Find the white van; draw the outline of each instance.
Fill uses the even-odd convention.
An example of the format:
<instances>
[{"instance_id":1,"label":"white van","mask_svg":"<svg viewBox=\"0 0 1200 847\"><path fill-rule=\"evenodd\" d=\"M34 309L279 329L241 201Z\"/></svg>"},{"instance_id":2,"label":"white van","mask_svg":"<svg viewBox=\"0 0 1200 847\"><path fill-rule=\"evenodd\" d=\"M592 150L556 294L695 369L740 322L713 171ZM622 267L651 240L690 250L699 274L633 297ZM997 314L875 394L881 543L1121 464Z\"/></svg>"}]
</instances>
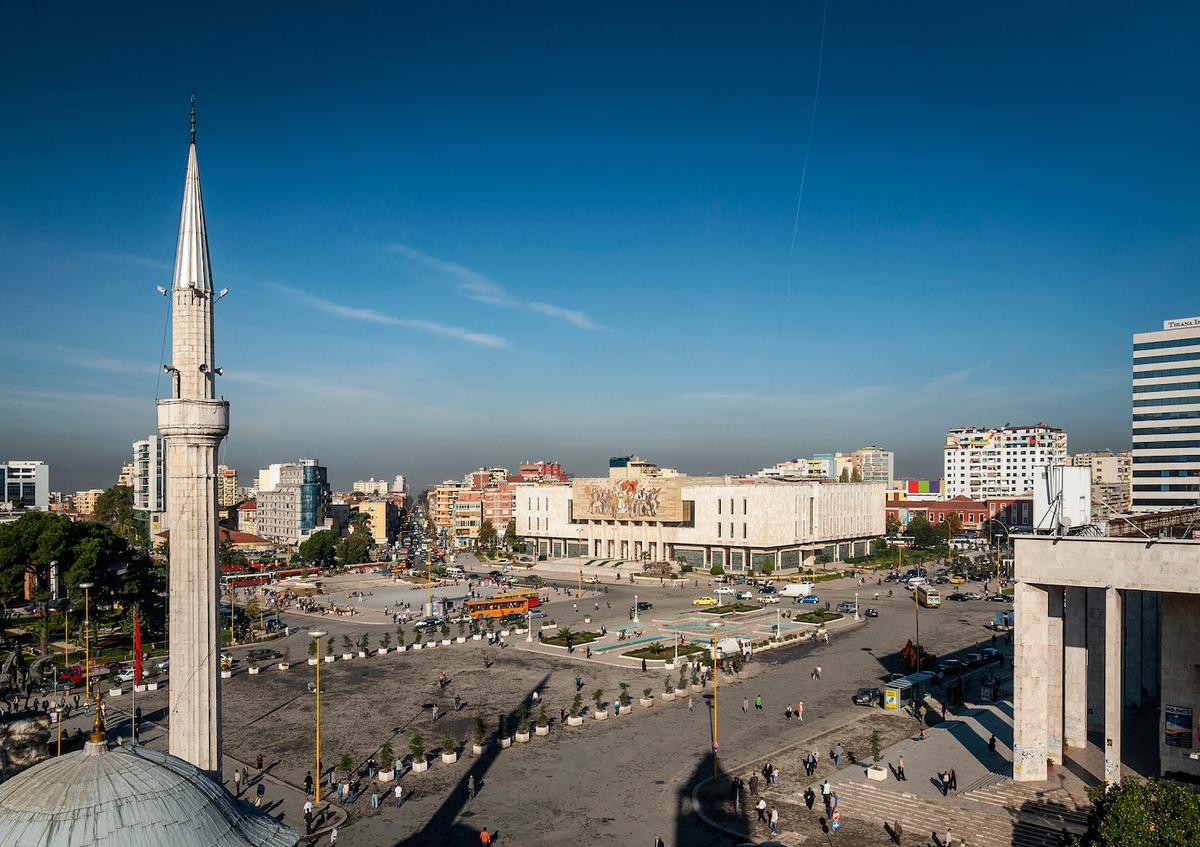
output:
<instances>
[{"instance_id":1,"label":"white van","mask_svg":"<svg viewBox=\"0 0 1200 847\"><path fill-rule=\"evenodd\" d=\"M780 589L779 593L781 597L796 598L807 596L812 593L814 587L814 583L803 582L798 583L788 583L783 585Z\"/></svg>"},{"instance_id":2,"label":"white van","mask_svg":"<svg viewBox=\"0 0 1200 847\"><path fill-rule=\"evenodd\" d=\"M465 575L464 569L456 566L446 568L446 576L450 578L463 578Z\"/></svg>"},{"instance_id":3,"label":"white van","mask_svg":"<svg viewBox=\"0 0 1200 847\"><path fill-rule=\"evenodd\" d=\"M918 576L909 579L906 584L908 589L911 591L915 591L918 586L928 584L928 579Z\"/></svg>"}]
</instances>

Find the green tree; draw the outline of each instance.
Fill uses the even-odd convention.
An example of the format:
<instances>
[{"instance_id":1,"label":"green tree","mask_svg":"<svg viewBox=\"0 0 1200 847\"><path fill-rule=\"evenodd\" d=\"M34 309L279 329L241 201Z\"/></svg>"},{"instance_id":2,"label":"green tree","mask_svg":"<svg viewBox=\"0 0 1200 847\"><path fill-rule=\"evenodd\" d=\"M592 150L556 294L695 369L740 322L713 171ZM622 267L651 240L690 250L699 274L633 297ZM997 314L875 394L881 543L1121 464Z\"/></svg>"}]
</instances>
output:
<instances>
[{"instance_id":1,"label":"green tree","mask_svg":"<svg viewBox=\"0 0 1200 847\"><path fill-rule=\"evenodd\" d=\"M1093 805L1088 820L1088 830L1084 836L1073 838L1073 844L1091 847L1200 847L1200 828L1196 824L1200 817L1200 796L1190 786L1169 780L1146 780L1126 779L1113 786L1096 785L1087 790Z\"/></svg>"},{"instance_id":2,"label":"green tree","mask_svg":"<svg viewBox=\"0 0 1200 847\"><path fill-rule=\"evenodd\" d=\"M860 467L854 467L850 479L851 482L862 482L863 479Z\"/></svg>"},{"instance_id":3,"label":"green tree","mask_svg":"<svg viewBox=\"0 0 1200 847\"><path fill-rule=\"evenodd\" d=\"M246 565L248 560L245 554L236 548L231 540L227 537L222 537L219 543L218 550L218 560L220 565Z\"/></svg>"},{"instance_id":4,"label":"green tree","mask_svg":"<svg viewBox=\"0 0 1200 847\"><path fill-rule=\"evenodd\" d=\"M518 536L516 528L516 521L510 519L506 527L504 535L504 545L510 550L514 549L521 543L522 539Z\"/></svg>"},{"instance_id":5,"label":"green tree","mask_svg":"<svg viewBox=\"0 0 1200 847\"><path fill-rule=\"evenodd\" d=\"M130 486L116 485L104 491L96 500L93 517L96 521L108 527L122 537L132 542L148 543L148 539L142 539L136 523L133 507L133 490Z\"/></svg>"},{"instance_id":6,"label":"green tree","mask_svg":"<svg viewBox=\"0 0 1200 847\"><path fill-rule=\"evenodd\" d=\"M918 514L911 518L908 527L908 532L913 538L914 546L922 548L935 547L944 537L944 532L931 524L923 515Z\"/></svg>"},{"instance_id":7,"label":"green tree","mask_svg":"<svg viewBox=\"0 0 1200 847\"><path fill-rule=\"evenodd\" d=\"M843 467L838 477L838 481L842 483L846 483L850 481L850 472L849 467Z\"/></svg>"},{"instance_id":8,"label":"green tree","mask_svg":"<svg viewBox=\"0 0 1200 847\"><path fill-rule=\"evenodd\" d=\"M352 531L351 535L342 541L337 550L337 560L339 564L346 565L363 563L370 561L370 554L373 543L373 536L364 527L359 526Z\"/></svg>"},{"instance_id":9,"label":"green tree","mask_svg":"<svg viewBox=\"0 0 1200 847\"><path fill-rule=\"evenodd\" d=\"M894 515L889 514L885 520L885 532L887 536L891 537L899 535L901 528L899 521Z\"/></svg>"},{"instance_id":10,"label":"green tree","mask_svg":"<svg viewBox=\"0 0 1200 847\"><path fill-rule=\"evenodd\" d=\"M481 548L490 549L494 548L497 540L497 534L493 524L489 519L484 519L481 524L478 533L478 542Z\"/></svg>"},{"instance_id":11,"label":"green tree","mask_svg":"<svg viewBox=\"0 0 1200 847\"><path fill-rule=\"evenodd\" d=\"M298 553L300 560L307 564L324 565L334 564L337 545L337 534L331 530L322 530L314 533L299 545Z\"/></svg>"}]
</instances>

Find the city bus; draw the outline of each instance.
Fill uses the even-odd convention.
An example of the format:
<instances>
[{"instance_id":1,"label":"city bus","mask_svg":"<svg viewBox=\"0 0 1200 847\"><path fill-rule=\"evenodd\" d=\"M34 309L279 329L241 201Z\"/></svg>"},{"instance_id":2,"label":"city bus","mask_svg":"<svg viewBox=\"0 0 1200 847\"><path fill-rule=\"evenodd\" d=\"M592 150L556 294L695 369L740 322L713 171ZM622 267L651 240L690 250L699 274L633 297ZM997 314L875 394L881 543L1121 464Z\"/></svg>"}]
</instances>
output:
<instances>
[{"instance_id":1,"label":"city bus","mask_svg":"<svg viewBox=\"0 0 1200 847\"><path fill-rule=\"evenodd\" d=\"M536 591L517 591L498 593L489 598L474 600L467 600L464 604L464 611L473 618L488 617L502 617L515 614L525 614L531 609L540 605L540 597Z\"/></svg>"},{"instance_id":2,"label":"city bus","mask_svg":"<svg viewBox=\"0 0 1200 847\"><path fill-rule=\"evenodd\" d=\"M917 602L921 605L930 608L941 606L941 600L940 595L936 589L928 585L923 584L917 586L916 591Z\"/></svg>"}]
</instances>

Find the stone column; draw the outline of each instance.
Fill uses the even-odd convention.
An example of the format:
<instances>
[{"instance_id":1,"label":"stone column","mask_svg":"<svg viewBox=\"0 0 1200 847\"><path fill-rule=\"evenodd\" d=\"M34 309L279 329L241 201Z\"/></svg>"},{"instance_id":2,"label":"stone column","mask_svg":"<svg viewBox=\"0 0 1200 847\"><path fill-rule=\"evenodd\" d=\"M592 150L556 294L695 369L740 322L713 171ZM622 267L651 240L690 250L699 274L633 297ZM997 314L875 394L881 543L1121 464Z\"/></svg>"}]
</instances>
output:
<instances>
[{"instance_id":1,"label":"stone column","mask_svg":"<svg viewBox=\"0 0 1200 847\"><path fill-rule=\"evenodd\" d=\"M1015 587L1014 612L1018 625L1014 627L1014 712L1013 779L1017 781L1042 781L1046 779L1047 738L1048 606L1047 592L1043 587L1019 581Z\"/></svg>"},{"instance_id":2,"label":"stone column","mask_svg":"<svg viewBox=\"0 0 1200 847\"><path fill-rule=\"evenodd\" d=\"M1046 590L1048 602L1046 672L1047 696L1047 757L1056 764L1061 764L1062 760L1064 684L1063 680L1064 658L1063 654L1064 640L1064 588L1060 586L1048 586Z\"/></svg>"},{"instance_id":3,"label":"stone column","mask_svg":"<svg viewBox=\"0 0 1200 847\"><path fill-rule=\"evenodd\" d=\"M1103 708L1105 684L1104 638L1105 612L1104 588L1086 588L1087 599L1086 648L1089 659L1087 666L1087 709L1086 716L1088 732L1101 733L1104 728L1104 712Z\"/></svg>"},{"instance_id":4,"label":"stone column","mask_svg":"<svg viewBox=\"0 0 1200 847\"><path fill-rule=\"evenodd\" d=\"M1105 589L1104 662L1105 666L1104 717L1104 777L1106 785L1119 782L1121 777L1121 744L1122 686L1123 676L1121 672L1122 652L1122 598L1119 590L1111 587Z\"/></svg>"},{"instance_id":5,"label":"stone column","mask_svg":"<svg viewBox=\"0 0 1200 847\"><path fill-rule=\"evenodd\" d=\"M1088 659L1086 639L1086 589L1071 586L1065 590L1064 656L1063 661L1063 690L1064 698L1063 735L1064 743L1070 748L1081 750L1086 746L1087 700L1087 667Z\"/></svg>"}]
</instances>

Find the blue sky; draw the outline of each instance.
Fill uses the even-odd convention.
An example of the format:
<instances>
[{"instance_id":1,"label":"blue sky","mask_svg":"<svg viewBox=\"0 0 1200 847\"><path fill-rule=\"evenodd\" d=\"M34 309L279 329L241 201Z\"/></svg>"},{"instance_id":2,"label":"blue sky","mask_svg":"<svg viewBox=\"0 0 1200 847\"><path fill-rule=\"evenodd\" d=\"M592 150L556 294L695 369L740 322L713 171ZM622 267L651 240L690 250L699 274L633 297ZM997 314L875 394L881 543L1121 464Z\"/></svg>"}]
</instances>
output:
<instances>
[{"instance_id":1,"label":"blue sky","mask_svg":"<svg viewBox=\"0 0 1200 847\"><path fill-rule=\"evenodd\" d=\"M0 351L0 454L52 461L53 488L108 485L134 439L152 430L166 304L153 290L169 278L185 167L188 95L198 92L200 163L216 284L232 291L218 306L218 356L233 423L223 458L243 471L306 454L321 457L336 484L404 471L419 484L525 458L559 458L576 472L597 472L608 456L634 452L696 472L743 472L803 453L878 443L895 449L901 474L936 475L947 426L1044 420L1068 429L1072 449L1128 447L1130 334L1200 310L1195 271L1200 256L1197 7L1162 4L1132 12L1093 4L829 3L822 77L788 287L790 245L816 80L822 3L468 5L356 8L207 6L203 16L122 7L50 16L14 8L0 65L5 131L0 134L0 289L8 318Z\"/></svg>"}]
</instances>

